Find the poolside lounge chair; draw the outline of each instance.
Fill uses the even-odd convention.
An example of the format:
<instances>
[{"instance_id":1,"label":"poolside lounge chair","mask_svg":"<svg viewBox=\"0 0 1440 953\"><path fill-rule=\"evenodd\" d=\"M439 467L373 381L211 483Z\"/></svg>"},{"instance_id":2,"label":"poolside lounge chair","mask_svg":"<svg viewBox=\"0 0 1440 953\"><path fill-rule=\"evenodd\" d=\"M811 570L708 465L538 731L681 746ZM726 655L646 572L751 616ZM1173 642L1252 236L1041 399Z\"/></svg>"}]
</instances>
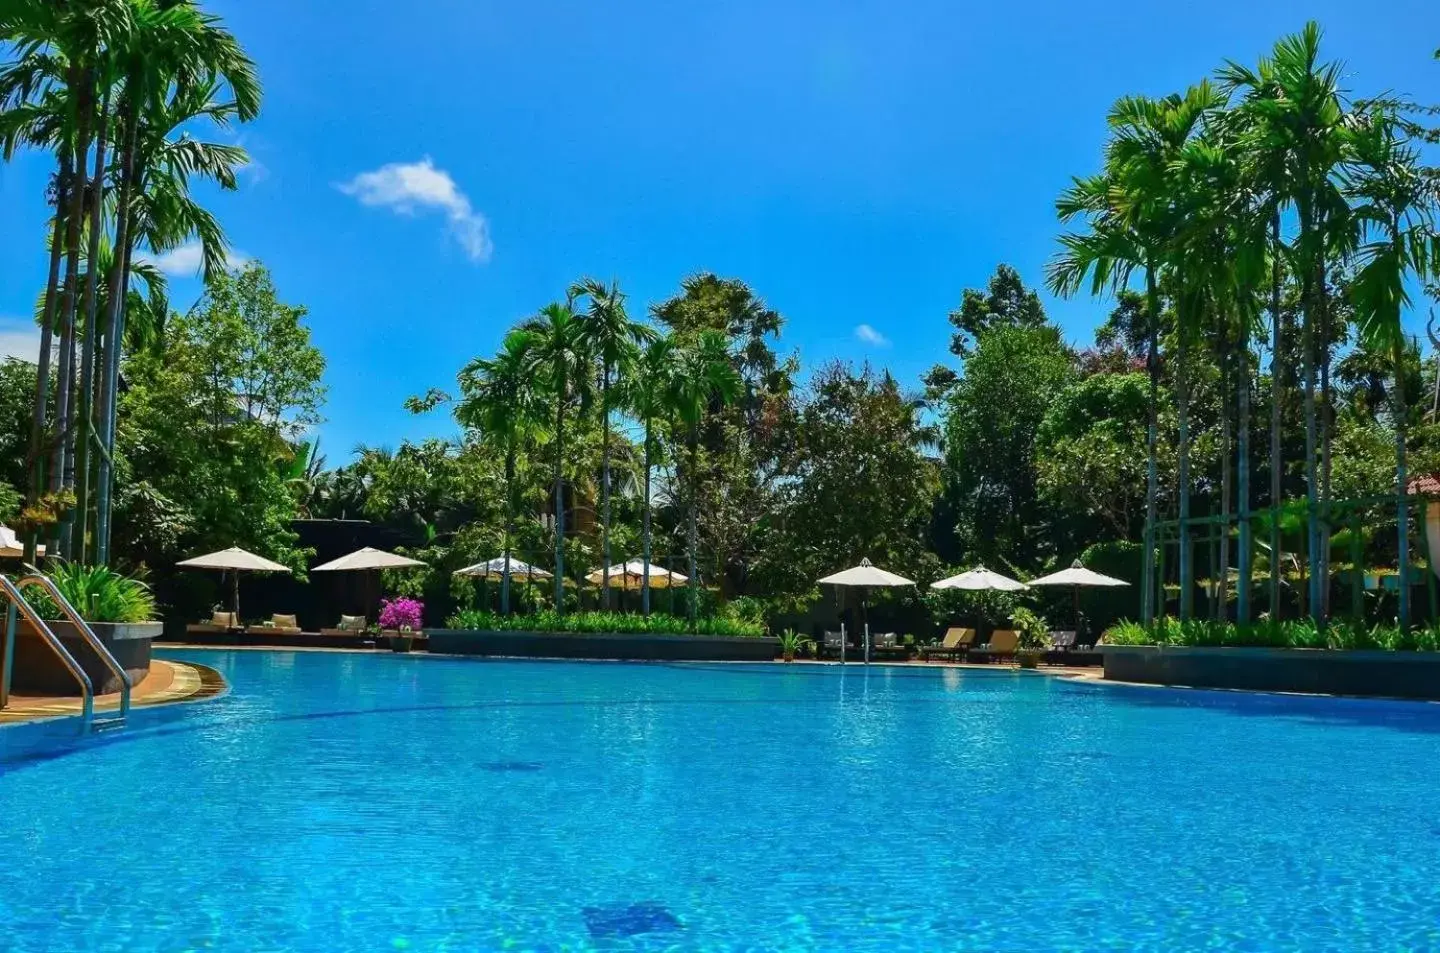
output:
<instances>
[{"instance_id":1,"label":"poolside lounge chair","mask_svg":"<svg viewBox=\"0 0 1440 953\"><path fill-rule=\"evenodd\" d=\"M209 621L186 625L187 634L221 634L239 631L241 627L235 613L215 611Z\"/></svg>"},{"instance_id":2,"label":"poolside lounge chair","mask_svg":"<svg viewBox=\"0 0 1440 953\"><path fill-rule=\"evenodd\" d=\"M847 634L840 631L824 631L820 649L822 657L833 657L839 659L842 655L842 650Z\"/></svg>"},{"instance_id":3,"label":"poolside lounge chair","mask_svg":"<svg viewBox=\"0 0 1440 953\"><path fill-rule=\"evenodd\" d=\"M957 658L965 656L973 644L976 634L974 628L952 627L947 630L942 641L936 645L924 646L920 648L921 657L926 660L936 656L947 656L951 658Z\"/></svg>"},{"instance_id":4,"label":"poolside lounge chair","mask_svg":"<svg viewBox=\"0 0 1440 953\"><path fill-rule=\"evenodd\" d=\"M995 661L1013 658L1018 648L1019 633L1013 630L995 630L991 635L988 643L978 649L974 650L974 654L980 656L987 661Z\"/></svg>"},{"instance_id":5,"label":"poolside lounge chair","mask_svg":"<svg viewBox=\"0 0 1440 953\"><path fill-rule=\"evenodd\" d=\"M1054 631L1050 633L1051 645L1051 651L1065 653L1072 652L1076 648L1077 631Z\"/></svg>"},{"instance_id":6,"label":"poolside lounge chair","mask_svg":"<svg viewBox=\"0 0 1440 953\"><path fill-rule=\"evenodd\" d=\"M873 634L871 642L872 655L879 656L895 657L905 659L909 657L910 647L902 643L898 634L894 632Z\"/></svg>"},{"instance_id":7,"label":"poolside lounge chair","mask_svg":"<svg viewBox=\"0 0 1440 953\"><path fill-rule=\"evenodd\" d=\"M331 628L322 628L319 634L333 636L363 636L367 627L367 618L363 616L342 615L338 626Z\"/></svg>"},{"instance_id":8,"label":"poolside lounge chair","mask_svg":"<svg viewBox=\"0 0 1440 953\"><path fill-rule=\"evenodd\" d=\"M273 614L269 623L265 624L246 626L246 634L277 635L296 635L301 634L302 630L298 623L296 615L291 614Z\"/></svg>"}]
</instances>

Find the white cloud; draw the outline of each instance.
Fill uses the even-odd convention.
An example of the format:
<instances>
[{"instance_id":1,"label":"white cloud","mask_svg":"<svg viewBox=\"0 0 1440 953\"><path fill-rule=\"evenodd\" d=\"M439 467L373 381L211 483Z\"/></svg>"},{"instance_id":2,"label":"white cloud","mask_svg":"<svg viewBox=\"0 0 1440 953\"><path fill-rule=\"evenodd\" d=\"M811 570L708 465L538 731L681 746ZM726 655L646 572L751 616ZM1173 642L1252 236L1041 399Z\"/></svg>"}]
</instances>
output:
<instances>
[{"instance_id":1,"label":"white cloud","mask_svg":"<svg viewBox=\"0 0 1440 953\"><path fill-rule=\"evenodd\" d=\"M855 326L854 333L855 337L862 342L878 347L889 347L891 342L882 334L870 325L863 323Z\"/></svg>"},{"instance_id":2,"label":"white cloud","mask_svg":"<svg viewBox=\"0 0 1440 953\"><path fill-rule=\"evenodd\" d=\"M192 277L198 275L203 267L203 248L197 239L158 255L148 252L140 252L137 257L141 260L151 262L165 274L172 277ZM233 270L243 267L250 261L250 257L232 248L227 255L227 267Z\"/></svg>"},{"instance_id":3,"label":"white cloud","mask_svg":"<svg viewBox=\"0 0 1440 953\"><path fill-rule=\"evenodd\" d=\"M474 209L468 197L459 188L448 172L435 166L431 158L426 157L415 163L391 163L372 171L362 172L349 181L336 186L342 193L352 196L366 206L387 208L398 214L413 215L422 210L439 210L447 216L452 234L473 262L481 263L489 261L493 248L487 219Z\"/></svg>"},{"instance_id":4,"label":"white cloud","mask_svg":"<svg viewBox=\"0 0 1440 953\"><path fill-rule=\"evenodd\" d=\"M8 316L0 316L0 358L13 357L33 363L39 359L40 330L33 320Z\"/></svg>"}]
</instances>

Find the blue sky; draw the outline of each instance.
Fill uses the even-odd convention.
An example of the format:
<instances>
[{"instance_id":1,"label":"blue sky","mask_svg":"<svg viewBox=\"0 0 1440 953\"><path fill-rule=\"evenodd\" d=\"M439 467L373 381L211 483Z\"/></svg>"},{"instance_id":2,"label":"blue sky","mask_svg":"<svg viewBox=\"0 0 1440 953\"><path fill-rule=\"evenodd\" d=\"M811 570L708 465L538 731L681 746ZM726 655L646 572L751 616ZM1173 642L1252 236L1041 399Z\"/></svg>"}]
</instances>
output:
<instances>
[{"instance_id":1,"label":"blue sky","mask_svg":"<svg viewBox=\"0 0 1440 953\"><path fill-rule=\"evenodd\" d=\"M1094 5L1028 0L986 5L918 0L536 3L473 0L349 1L212 0L260 65L266 93L262 117L235 135L255 156L241 190L211 200L239 254L264 260L287 300L308 306L315 337L330 361L323 452L339 464L357 443L388 444L455 429L444 416L411 417L400 404L410 394L453 385L455 371L471 356L492 350L510 324L559 296L579 274L620 279L638 314L698 269L742 278L789 319L784 341L810 364L836 357L888 366L907 383L946 354L948 309L1004 261L1037 286L1058 232L1051 203L1071 175L1095 170L1109 104L1124 93L1165 94L1197 80L1227 57L1249 62L1310 16L1325 25L1329 55L1346 60L1355 90L1393 89L1440 102L1440 11L1431 0L1396 0L1384 5L1332 2L1177 5L1131 0ZM42 188L49 161L30 155L0 169L0 350L23 350L32 336L25 316L44 277ZM1051 302L1046 304L1071 338L1086 340L1107 306L1091 301ZM172 258L174 300L183 307L200 292L184 254Z\"/></svg>"}]
</instances>

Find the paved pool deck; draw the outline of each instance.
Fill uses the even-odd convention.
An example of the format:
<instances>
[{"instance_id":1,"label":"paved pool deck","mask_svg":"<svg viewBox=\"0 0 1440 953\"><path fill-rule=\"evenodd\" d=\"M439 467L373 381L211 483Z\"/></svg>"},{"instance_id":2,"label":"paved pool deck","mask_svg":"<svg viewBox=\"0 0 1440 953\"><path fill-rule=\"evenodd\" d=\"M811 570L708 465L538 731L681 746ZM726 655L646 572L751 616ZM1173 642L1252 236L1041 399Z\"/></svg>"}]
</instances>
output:
<instances>
[{"instance_id":1,"label":"paved pool deck","mask_svg":"<svg viewBox=\"0 0 1440 953\"><path fill-rule=\"evenodd\" d=\"M210 668L186 663L157 659L152 662L148 676L132 688L131 707L151 706L198 700L221 693L227 688L222 678ZM0 712L0 725L12 724L78 714L82 709L81 699L76 697L32 696L12 694L9 705ZM95 696L95 710L97 714L118 710L120 703L119 692Z\"/></svg>"}]
</instances>

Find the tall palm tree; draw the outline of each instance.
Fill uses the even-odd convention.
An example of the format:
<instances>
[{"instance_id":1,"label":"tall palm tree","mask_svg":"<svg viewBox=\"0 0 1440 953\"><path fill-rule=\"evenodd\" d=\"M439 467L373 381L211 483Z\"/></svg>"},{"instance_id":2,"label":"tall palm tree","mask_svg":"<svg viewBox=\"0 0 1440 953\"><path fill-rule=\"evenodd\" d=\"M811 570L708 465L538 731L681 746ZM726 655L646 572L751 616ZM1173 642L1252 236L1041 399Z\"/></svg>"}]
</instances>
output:
<instances>
[{"instance_id":1,"label":"tall palm tree","mask_svg":"<svg viewBox=\"0 0 1440 953\"><path fill-rule=\"evenodd\" d=\"M537 392L532 379L531 351L538 345L538 336L530 330L517 329L509 332L494 358L473 360L462 369L459 376L462 397L455 414L463 425L479 431L484 438L502 448L505 455L505 516L501 597L501 611L508 615L510 611L511 569L515 516L515 483L518 452L536 435L542 419Z\"/></svg>"},{"instance_id":2,"label":"tall palm tree","mask_svg":"<svg viewBox=\"0 0 1440 953\"><path fill-rule=\"evenodd\" d=\"M652 564L652 475L656 442L655 425L679 411L677 367L678 355L674 337L658 334L648 342L635 364L626 388L626 401L629 409L643 427L642 560L647 570L642 582L642 613L648 616L651 608L651 583L648 567Z\"/></svg>"},{"instance_id":3,"label":"tall palm tree","mask_svg":"<svg viewBox=\"0 0 1440 953\"><path fill-rule=\"evenodd\" d=\"M611 439L612 388L618 376L623 376L635 359L638 346L654 333L648 327L630 319L625 308L625 296L614 281L609 285L592 278L584 278L570 288L571 299L588 298L589 306L582 319L583 344L598 364L602 428L601 526L603 559L602 572L602 603L608 610L610 603L610 568L612 561L610 538L611 510Z\"/></svg>"},{"instance_id":4,"label":"tall palm tree","mask_svg":"<svg viewBox=\"0 0 1440 953\"><path fill-rule=\"evenodd\" d=\"M552 303L520 325L520 330L533 336L526 365L553 404L554 438L553 488L555 529L555 610L563 613L565 509L564 504L564 443L567 408L583 408L589 400L592 355L587 347L582 322L568 304Z\"/></svg>"},{"instance_id":5,"label":"tall palm tree","mask_svg":"<svg viewBox=\"0 0 1440 953\"><path fill-rule=\"evenodd\" d=\"M1401 314L1410 303L1407 282L1411 277L1428 278L1440 271L1440 245L1435 228L1436 205L1440 198L1435 181L1421 170L1419 153L1392 111L1379 107L1353 130L1351 139L1357 161L1347 180L1347 191L1356 202L1354 214L1366 240L1357 253L1358 269L1351 288L1362 344L1380 354L1389 355L1393 363L1392 406L1396 462L1396 504L1398 560L1400 574L1398 620L1403 629L1410 623L1409 553L1409 505L1406 452L1406 420L1408 413L1404 383L1405 338Z\"/></svg>"},{"instance_id":6,"label":"tall palm tree","mask_svg":"<svg viewBox=\"0 0 1440 953\"><path fill-rule=\"evenodd\" d=\"M714 330L704 330L681 343L675 370L675 406L686 429L689 452L688 522L689 578L689 615L692 621L698 616L698 500L700 485L699 461L700 425L711 407L722 407L735 401L741 393L742 381L734 365L724 333Z\"/></svg>"},{"instance_id":7,"label":"tall palm tree","mask_svg":"<svg viewBox=\"0 0 1440 953\"><path fill-rule=\"evenodd\" d=\"M1183 96L1173 95L1160 100L1143 97L1124 97L1113 106L1108 119L1112 134L1102 175L1076 179L1056 203L1061 222L1084 219L1089 231L1061 235L1062 252L1047 265L1047 284L1055 293L1069 297L1087 284L1096 296L1127 286L1136 270L1143 272L1149 325L1147 332L1147 369L1150 381L1147 432L1147 489L1142 618L1148 625L1157 610L1155 562L1158 485L1157 459L1159 348L1162 303L1160 288L1162 270L1174 265L1175 238L1180 226L1172 167L1181 151L1199 130L1206 114L1217 106L1219 94L1203 84ZM1181 456L1181 545L1182 613L1187 609L1188 549L1188 456ZM1188 433L1182 433L1181 446L1187 443Z\"/></svg>"},{"instance_id":8,"label":"tall palm tree","mask_svg":"<svg viewBox=\"0 0 1440 953\"><path fill-rule=\"evenodd\" d=\"M1301 286L1302 340L1307 494L1308 606L1316 620L1323 620L1324 559L1321 550L1322 498L1317 453L1316 357L1317 341L1327 330L1327 254L1347 251L1355 229L1338 179L1345 163L1348 115L1340 84L1343 64L1320 62L1321 29L1312 21L1299 33L1283 38L1254 69L1230 62L1220 72L1221 84L1241 94L1239 107L1248 114L1252 147L1269 158L1258 166L1273 178L1265 184L1274 197L1276 238L1279 210L1289 207L1295 211L1299 229L1288 253Z\"/></svg>"}]
</instances>

